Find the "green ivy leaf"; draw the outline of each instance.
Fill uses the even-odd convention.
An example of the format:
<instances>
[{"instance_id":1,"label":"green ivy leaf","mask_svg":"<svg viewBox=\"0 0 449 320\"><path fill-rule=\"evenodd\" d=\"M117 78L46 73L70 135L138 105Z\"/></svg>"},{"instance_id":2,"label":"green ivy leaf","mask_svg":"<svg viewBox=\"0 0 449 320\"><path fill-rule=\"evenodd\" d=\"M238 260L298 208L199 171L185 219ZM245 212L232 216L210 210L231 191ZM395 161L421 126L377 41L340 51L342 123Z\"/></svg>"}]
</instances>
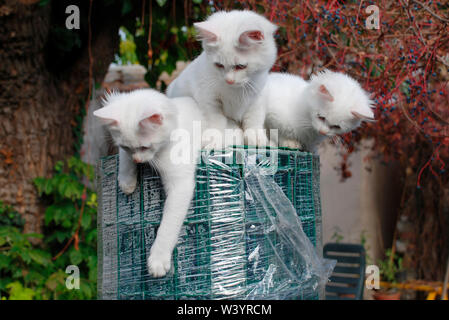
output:
<instances>
[{"instance_id":1,"label":"green ivy leaf","mask_svg":"<svg viewBox=\"0 0 449 320\"><path fill-rule=\"evenodd\" d=\"M86 241L89 243L96 241L97 235L97 229L92 229L94 230L89 231L86 236Z\"/></svg>"},{"instance_id":2,"label":"green ivy leaf","mask_svg":"<svg viewBox=\"0 0 449 320\"><path fill-rule=\"evenodd\" d=\"M57 161L54 167L55 171L58 173L62 172L64 168L64 164L63 161Z\"/></svg>"},{"instance_id":3,"label":"green ivy leaf","mask_svg":"<svg viewBox=\"0 0 449 320\"><path fill-rule=\"evenodd\" d=\"M9 289L9 300L32 300L35 294L35 293L32 289L23 287L21 283L17 281L7 284L6 288Z\"/></svg>"},{"instance_id":4,"label":"green ivy leaf","mask_svg":"<svg viewBox=\"0 0 449 320\"><path fill-rule=\"evenodd\" d=\"M41 196L43 192L45 184L46 179L41 177L40 177L33 179L33 182L36 187L38 191L38 194Z\"/></svg>"},{"instance_id":5,"label":"green ivy leaf","mask_svg":"<svg viewBox=\"0 0 449 320\"><path fill-rule=\"evenodd\" d=\"M6 269L10 264L12 260L12 258L4 254L0 255L0 271ZM0 272L2 275L3 273L4 272Z\"/></svg>"},{"instance_id":6,"label":"green ivy leaf","mask_svg":"<svg viewBox=\"0 0 449 320\"><path fill-rule=\"evenodd\" d=\"M84 213L81 220L81 225L84 229L88 229L88 226L89 228L91 222L91 218L88 214Z\"/></svg>"},{"instance_id":7,"label":"green ivy leaf","mask_svg":"<svg viewBox=\"0 0 449 320\"><path fill-rule=\"evenodd\" d=\"M50 195L52 193L53 189L52 181L50 180L45 180L43 183L43 193L46 193L44 194Z\"/></svg>"},{"instance_id":8,"label":"green ivy leaf","mask_svg":"<svg viewBox=\"0 0 449 320\"><path fill-rule=\"evenodd\" d=\"M64 219L66 220L63 220L62 225L64 228L70 228L72 226L72 222L68 219Z\"/></svg>"},{"instance_id":9,"label":"green ivy leaf","mask_svg":"<svg viewBox=\"0 0 449 320\"><path fill-rule=\"evenodd\" d=\"M30 250L28 249L24 250L21 250L21 252L19 254L23 261L28 264L32 261L30 254Z\"/></svg>"},{"instance_id":10,"label":"green ivy leaf","mask_svg":"<svg viewBox=\"0 0 449 320\"><path fill-rule=\"evenodd\" d=\"M73 265L78 265L82 262L83 258L82 254L81 254L80 250L78 250L72 249L70 253L70 260Z\"/></svg>"},{"instance_id":11,"label":"green ivy leaf","mask_svg":"<svg viewBox=\"0 0 449 320\"><path fill-rule=\"evenodd\" d=\"M45 286L52 291L55 291L58 285L59 284L64 283L64 279L59 269L58 271L50 275L45 283Z\"/></svg>"},{"instance_id":12,"label":"green ivy leaf","mask_svg":"<svg viewBox=\"0 0 449 320\"><path fill-rule=\"evenodd\" d=\"M70 237L70 234L68 232L64 231L56 231L54 234L58 242L61 243L63 242Z\"/></svg>"},{"instance_id":13,"label":"green ivy leaf","mask_svg":"<svg viewBox=\"0 0 449 320\"><path fill-rule=\"evenodd\" d=\"M82 283L80 286L81 291L86 298L90 299L92 296L93 291L88 283Z\"/></svg>"},{"instance_id":14,"label":"green ivy leaf","mask_svg":"<svg viewBox=\"0 0 449 320\"><path fill-rule=\"evenodd\" d=\"M36 250L32 250L29 254L32 260L41 265L46 266L50 264L50 255L47 253L43 251Z\"/></svg>"},{"instance_id":15,"label":"green ivy leaf","mask_svg":"<svg viewBox=\"0 0 449 320\"><path fill-rule=\"evenodd\" d=\"M48 206L45 211L45 215L44 222L47 227L51 221L54 220L55 214L55 207L53 206Z\"/></svg>"}]
</instances>

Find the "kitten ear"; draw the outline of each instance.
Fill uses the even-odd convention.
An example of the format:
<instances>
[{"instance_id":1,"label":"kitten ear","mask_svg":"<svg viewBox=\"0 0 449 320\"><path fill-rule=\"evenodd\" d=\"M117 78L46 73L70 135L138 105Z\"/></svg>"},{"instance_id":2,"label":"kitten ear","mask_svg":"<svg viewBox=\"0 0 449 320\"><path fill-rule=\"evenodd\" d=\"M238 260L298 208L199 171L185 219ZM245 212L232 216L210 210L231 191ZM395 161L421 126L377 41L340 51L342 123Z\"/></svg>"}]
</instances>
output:
<instances>
[{"instance_id":1,"label":"kitten ear","mask_svg":"<svg viewBox=\"0 0 449 320\"><path fill-rule=\"evenodd\" d=\"M250 30L242 33L239 37L239 45L247 47L256 44L262 43L264 39L264 35L262 31L258 30Z\"/></svg>"},{"instance_id":2,"label":"kitten ear","mask_svg":"<svg viewBox=\"0 0 449 320\"><path fill-rule=\"evenodd\" d=\"M112 126L113 127L118 126L118 121L115 116L111 111L110 108L104 107L103 108L96 110L93 113L93 115L99 119L104 125Z\"/></svg>"},{"instance_id":3,"label":"kitten ear","mask_svg":"<svg viewBox=\"0 0 449 320\"><path fill-rule=\"evenodd\" d=\"M216 42L218 40L218 36L213 32L207 22L198 22L193 24L198 34L196 38L200 41L204 41L209 44Z\"/></svg>"},{"instance_id":4,"label":"kitten ear","mask_svg":"<svg viewBox=\"0 0 449 320\"><path fill-rule=\"evenodd\" d=\"M318 91L321 97L330 102L334 101L334 99L333 97L328 90L325 85L321 84L319 87Z\"/></svg>"},{"instance_id":5,"label":"kitten ear","mask_svg":"<svg viewBox=\"0 0 449 320\"><path fill-rule=\"evenodd\" d=\"M157 113L155 114L153 114L143 119L139 122L139 126L142 128L151 127L159 126L162 125L163 121L163 117L161 114Z\"/></svg>"},{"instance_id":6,"label":"kitten ear","mask_svg":"<svg viewBox=\"0 0 449 320\"><path fill-rule=\"evenodd\" d=\"M374 114L371 109L368 109L363 111L358 111L352 110L351 113L355 118L364 121L374 122L375 121Z\"/></svg>"}]
</instances>

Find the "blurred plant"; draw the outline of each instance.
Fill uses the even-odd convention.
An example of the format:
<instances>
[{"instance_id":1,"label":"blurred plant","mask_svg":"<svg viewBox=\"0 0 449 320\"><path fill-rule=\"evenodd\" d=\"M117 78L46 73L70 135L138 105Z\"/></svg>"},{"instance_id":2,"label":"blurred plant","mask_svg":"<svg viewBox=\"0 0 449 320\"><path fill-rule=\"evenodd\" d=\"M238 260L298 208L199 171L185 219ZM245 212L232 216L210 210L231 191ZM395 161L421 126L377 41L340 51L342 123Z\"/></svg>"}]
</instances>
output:
<instances>
[{"instance_id":1,"label":"blurred plant","mask_svg":"<svg viewBox=\"0 0 449 320\"><path fill-rule=\"evenodd\" d=\"M381 280L394 284L398 283L397 282L397 276L403 269L402 263L403 259L397 255L393 253L392 249L387 249L385 252L385 260L378 260L378 265L380 270Z\"/></svg>"},{"instance_id":2,"label":"blurred plant","mask_svg":"<svg viewBox=\"0 0 449 320\"><path fill-rule=\"evenodd\" d=\"M344 238L344 237L341 232L342 232L340 228L337 226L334 227L334 232L331 237L331 240L335 242L336 243L340 243Z\"/></svg>"},{"instance_id":3,"label":"blurred plant","mask_svg":"<svg viewBox=\"0 0 449 320\"><path fill-rule=\"evenodd\" d=\"M365 251L365 260L367 265L369 265L373 263L372 258L369 254L369 251L371 247L367 244L367 231L363 229L360 235L360 242L363 247L364 247Z\"/></svg>"},{"instance_id":4,"label":"blurred plant","mask_svg":"<svg viewBox=\"0 0 449 320\"><path fill-rule=\"evenodd\" d=\"M54 176L50 178L36 178L34 182L40 194L48 204L45 213L45 225L43 234L23 234L21 231L23 224L18 213L14 212L10 207L0 206L0 220L11 219L9 224L0 226L0 294L3 299L90 299L96 298L96 275L97 267L96 244L97 235L96 226L96 211L97 207L96 194L82 183L85 178L91 181L94 177L94 171L92 167L84 163L77 158L73 157L64 162L60 161L56 164ZM65 285L65 280L68 275L64 271L68 265L77 265L80 271L80 290L68 290ZM32 237L42 239L42 244L33 246L30 241Z\"/></svg>"},{"instance_id":5,"label":"blurred plant","mask_svg":"<svg viewBox=\"0 0 449 320\"><path fill-rule=\"evenodd\" d=\"M8 296L10 299L32 299L35 295L34 290L30 289L37 282L41 282L40 275L44 268L50 264L50 255L39 248L34 248L29 240L30 237L42 238L42 235L36 234L22 234L21 229L23 228L24 222L20 215L10 207L0 202L0 297L5 300Z\"/></svg>"},{"instance_id":6,"label":"blurred plant","mask_svg":"<svg viewBox=\"0 0 449 320\"><path fill-rule=\"evenodd\" d=\"M149 69L144 79L149 83L151 87L156 87L156 83L160 74L165 71L170 74L175 70L177 61L186 61L190 60L200 53L200 45L195 38L195 34L192 22L202 20L204 16L210 13L211 7L207 1L197 0L191 0L180 2L161 0L156 1L148 0L144 0L138 4L141 15L140 19L129 19L124 22L124 27L133 36L136 47L136 53L139 64ZM129 1L127 9L129 11L137 9L135 3Z\"/></svg>"},{"instance_id":7,"label":"blurred plant","mask_svg":"<svg viewBox=\"0 0 449 320\"><path fill-rule=\"evenodd\" d=\"M116 60L117 63L123 65L138 64L138 61L136 53L136 46L133 35L124 27L120 27L120 32L121 38L119 48L119 55L117 55Z\"/></svg>"}]
</instances>

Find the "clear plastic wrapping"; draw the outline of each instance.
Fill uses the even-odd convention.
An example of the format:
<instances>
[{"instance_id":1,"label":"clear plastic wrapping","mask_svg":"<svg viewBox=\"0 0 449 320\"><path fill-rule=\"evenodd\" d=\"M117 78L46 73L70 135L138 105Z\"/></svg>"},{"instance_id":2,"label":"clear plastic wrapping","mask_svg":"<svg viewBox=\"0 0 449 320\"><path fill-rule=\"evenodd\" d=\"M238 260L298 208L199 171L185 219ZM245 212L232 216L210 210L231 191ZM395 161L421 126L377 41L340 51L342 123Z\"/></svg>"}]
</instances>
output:
<instances>
[{"instance_id":1,"label":"clear plastic wrapping","mask_svg":"<svg viewBox=\"0 0 449 320\"><path fill-rule=\"evenodd\" d=\"M129 196L123 194L117 186L118 157L114 156L102 159L98 167L99 207L99 269L98 294L100 299L317 299L334 266L334 262L321 258L321 219L319 189L319 159L311 154L292 150L273 149L261 150L234 147L221 152L211 153L203 152L197 170L195 194L176 248L173 254L173 265L168 275L162 278L153 278L147 273L146 262L160 219L164 202L163 188L156 172L148 165L139 166L139 184L135 193Z\"/></svg>"}]
</instances>

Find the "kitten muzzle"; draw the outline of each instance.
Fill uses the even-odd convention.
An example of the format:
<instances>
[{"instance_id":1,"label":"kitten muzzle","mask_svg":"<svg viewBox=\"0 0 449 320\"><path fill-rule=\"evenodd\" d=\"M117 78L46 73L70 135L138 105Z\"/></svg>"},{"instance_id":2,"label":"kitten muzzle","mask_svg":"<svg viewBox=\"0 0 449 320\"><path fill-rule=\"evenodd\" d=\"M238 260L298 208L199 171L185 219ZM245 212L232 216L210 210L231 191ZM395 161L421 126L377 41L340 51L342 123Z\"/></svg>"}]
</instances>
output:
<instances>
[{"instance_id":1,"label":"kitten muzzle","mask_svg":"<svg viewBox=\"0 0 449 320\"><path fill-rule=\"evenodd\" d=\"M133 159L134 163L139 164L137 163L142 163L143 162L142 159L135 157L133 157Z\"/></svg>"},{"instance_id":2,"label":"kitten muzzle","mask_svg":"<svg viewBox=\"0 0 449 320\"><path fill-rule=\"evenodd\" d=\"M319 133L324 136L327 136L327 132L326 132L323 130L319 130Z\"/></svg>"}]
</instances>

